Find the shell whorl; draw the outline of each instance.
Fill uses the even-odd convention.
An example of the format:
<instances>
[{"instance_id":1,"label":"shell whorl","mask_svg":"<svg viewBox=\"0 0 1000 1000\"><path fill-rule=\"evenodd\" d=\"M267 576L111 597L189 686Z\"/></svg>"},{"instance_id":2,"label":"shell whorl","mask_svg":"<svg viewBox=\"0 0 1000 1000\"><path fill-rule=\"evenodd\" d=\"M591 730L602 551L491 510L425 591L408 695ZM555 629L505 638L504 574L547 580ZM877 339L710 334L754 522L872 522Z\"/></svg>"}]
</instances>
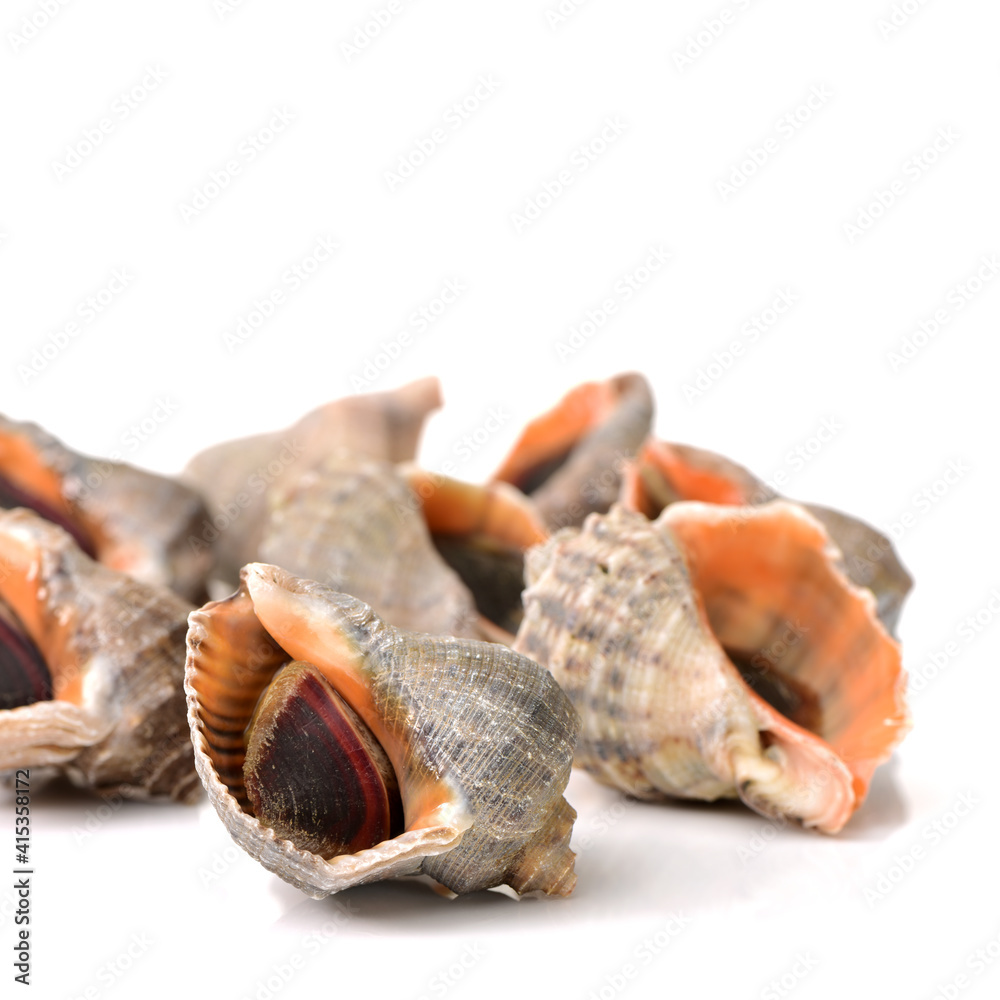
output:
<instances>
[{"instance_id":1,"label":"shell whorl","mask_svg":"<svg viewBox=\"0 0 1000 1000\"><path fill-rule=\"evenodd\" d=\"M245 566L240 593L227 601L211 604L192 615L186 680L189 714L199 772L214 804L234 838L269 869L311 894L323 895L357 884L420 870L458 893L506 883L518 890L568 894L575 880L568 842L575 814L563 799L578 727L576 713L551 676L530 660L492 643L403 631L390 626L361 601L263 563ZM239 677L229 681L230 702L231 716L231 732L220 738L207 721L219 677L241 654L229 642L255 642L268 635L274 654L263 658L256 684L261 690L284 658L313 662L375 735L394 766L405 811L405 832L366 851L324 860L277 838L240 804L235 773L244 750L231 744L256 695L240 691Z\"/></svg>"}]
</instances>

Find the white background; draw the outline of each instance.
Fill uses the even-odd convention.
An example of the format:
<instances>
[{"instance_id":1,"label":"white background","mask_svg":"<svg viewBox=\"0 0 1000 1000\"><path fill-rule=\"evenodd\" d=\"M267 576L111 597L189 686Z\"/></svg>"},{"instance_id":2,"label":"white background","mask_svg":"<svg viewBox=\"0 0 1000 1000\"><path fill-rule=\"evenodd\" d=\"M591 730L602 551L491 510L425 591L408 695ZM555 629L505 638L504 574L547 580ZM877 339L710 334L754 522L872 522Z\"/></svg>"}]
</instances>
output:
<instances>
[{"instance_id":1,"label":"white background","mask_svg":"<svg viewBox=\"0 0 1000 1000\"><path fill-rule=\"evenodd\" d=\"M209 807L109 805L78 791L38 793L33 802L33 991L40 997L284 996L475 997L996 997L1000 967L979 963L977 949L1000 955L996 771L1000 570L996 565L996 280L958 291L999 248L996 5L982 0L908 0L893 26L891 1L706 3L588 0L557 24L544 0L485 5L433 0L404 3L362 51L344 50L376 9L368 0L135 5L119 0L70 1L46 22L41 3L9 0L0 20L0 89L5 152L0 163L0 254L3 411L42 424L75 448L173 473L207 443L289 424L312 406L355 390L357 376L406 330L411 338L371 384L386 389L427 373L441 376L447 403L425 434L423 463L479 480L497 465L523 423L577 382L638 368L655 386L658 434L732 455L791 495L846 509L894 534L917 584L900 624L906 666L923 688L912 700L914 728L841 836L775 828L742 806L640 806L575 774L567 795L577 809L578 887L571 900L515 900L494 892L448 901L417 881L362 888L316 903L237 852ZM324 236L339 247L297 290L281 281ZM288 292L279 308L240 343L225 339L274 288ZM465 290L426 330L409 322L452 279ZM402 184L386 177L438 127L446 138ZM657 248L670 259L629 298L614 290ZM754 341L743 330L784 290L795 304ZM12 977L10 889L0 892L3 991ZM569 352L558 347L609 296L616 311ZM527 227L516 220L564 169L572 180ZM251 159L244 144L279 111L294 119ZM119 270L129 283L90 323L87 303ZM462 444L498 409L504 418L470 456ZM448 113L483 80L480 105L465 118ZM611 119L620 122L614 142L581 154ZM644 939L665 941L671 914L687 922L655 956ZM13 846L13 800L1 793L1 825ZM231 159L240 167L220 193L210 183ZM106 118L110 128L87 156L86 134ZM217 194L197 215L183 212L199 192ZM734 191L719 187L758 149ZM33 15L42 26L28 41L13 38ZM944 320L932 339L919 330L941 308ZM816 108L781 126L813 92ZM907 338L920 349L893 365ZM937 675L929 656L951 646ZM733 341L744 351L721 369ZM119 96L138 86L131 110Z\"/></svg>"}]
</instances>

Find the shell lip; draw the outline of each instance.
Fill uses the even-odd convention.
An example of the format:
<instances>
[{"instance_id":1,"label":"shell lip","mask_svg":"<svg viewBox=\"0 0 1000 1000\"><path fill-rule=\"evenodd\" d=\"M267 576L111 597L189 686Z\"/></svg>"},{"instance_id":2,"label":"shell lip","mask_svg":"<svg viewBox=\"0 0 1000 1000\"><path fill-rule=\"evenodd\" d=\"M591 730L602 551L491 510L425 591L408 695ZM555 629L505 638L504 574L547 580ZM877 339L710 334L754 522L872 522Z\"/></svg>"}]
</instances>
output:
<instances>
[{"instance_id":1,"label":"shell lip","mask_svg":"<svg viewBox=\"0 0 1000 1000\"><path fill-rule=\"evenodd\" d=\"M796 722L767 702L742 676L727 654L726 662L750 698L762 732L767 732L786 749L794 747L797 751L814 744L816 760L832 755L850 777L850 805L822 817L813 817L806 822L828 832L837 832L865 799L873 771L887 760L912 727L912 717L905 698L907 674L902 664L900 645L878 617L876 596L871 591L852 582L843 570L842 554L819 521L797 503L778 499L757 507L738 508L684 500L666 507L655 523L676 532L686 523L715 524L719 529L728 526L736 533L755 524L783 526L789 518L796 522L796 529L805 533L824 563L824 570L849 606L853 604L863 616L863 627L871 631L871 646L882 650L881 659L886 686L879 696L886 704L879 718L867 720L867 733L857 734L853 723L847 726L848 736L834 737L821 722L819 731ZM834 685L825 699L826 703L836 698L849 682L847 678ZM698 594L698 607L707 627L714 634L703 602ZM824 773L838 772L838 766L823 763ZM821 699L821 711L827 710Z\"/></svg>"},{"instance_id":2,"label":"shell lip","mask_svg":"<svg viewBox=\"0 0 1000 1000\"><path fill-rule=\"evenodd\" d=\"M250 598L254 585L276 585L302 596L321 586L295 577L278 567L259 563L246 565L241 572L241 589L225 600L210 603L189 615L188 650L184 680L188 723L191 731L196 769L213 806L235 841L267 868L299 888L318 897L364 882L418 871L423 859L451 850L458 845L473 820L458 800L440 801L431 812L409 820L401 834L355 853L325 858L302 849L278 835L244 807L221 778L211 756L197 683L199 652L209 639L213 617L240 597ZM349 705L352 700L340 692Z\"/></svg>"}]
</instances>

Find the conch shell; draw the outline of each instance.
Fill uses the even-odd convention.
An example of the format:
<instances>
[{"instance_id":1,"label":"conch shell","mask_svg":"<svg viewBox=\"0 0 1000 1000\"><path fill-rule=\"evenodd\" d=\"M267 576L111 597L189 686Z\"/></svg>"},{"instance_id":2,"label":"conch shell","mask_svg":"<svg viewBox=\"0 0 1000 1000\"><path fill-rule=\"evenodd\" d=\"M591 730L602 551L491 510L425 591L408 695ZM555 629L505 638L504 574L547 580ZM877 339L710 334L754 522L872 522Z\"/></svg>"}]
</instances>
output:
<instances>
[{"instance_id":1,"label":"conch shell","mask_svg":"<svg viewBox=\"0 0 1000 1000\"><path fill-rule=\"evenodd\" d=\"M125 464L78 455L35 424L15 422L0 416L0 508L27 507L64 528L87 554L108 566L155 586L168 587L187 599L201 601L212 560L210 552L195 552L188 543L206 515L198 496L179 482Z\"/></svg>"},{"instance_id":2,"label":"conch shell","mask_svg":"<svg viewBox=\"0 0 1000 1000\"><path fill-rule=\"evenodd\" d=\"M838 555L822 525L797 505L778 500L755 509L688 503L671 504L655 523L616 504L607 516L591 515L581 529L565 529L528 554L525 616L514 648L549 667L583 718L575 762L601 781L644 799L736 797L764 815L792 817L828 833L838 832L865 797L872 773L909 729L899 649L876 618L871 592L854 587L839 570Z\"/></svg>"},{"instance_id":3,"label":"conch shell","mask_svg":"<svg viewBox=\"0 0 1000 1000\"><path fill-rule=\"evenodd\" d=\"M444 561L435 549L423 517L420 502L393 465L344 454L329 457L315 469L302 474L296 482L272 497L273 508L259 543L259 558L281 566L296 576L316 580L337 591L349 593L373 607L378 614L397 627L444 635L480 637L473 597L457 575Z\"/></svg>"},{"instance_id":4,"label":"conch shell","mask_svg":"<svg viewBox=\"0 0 1000 1000\"><path fill-rule=\"evenodd\" d=\"M188 603L166 589L153 587L94 562L77 546L67 532L29 510L0 511L0 604L9 659L6 684L11 687L20 675L30 680L43 675L42 683L21 685L29 696L13 699L17 706L0 710L0 769L58 766L76 785L137 798L166 797L189 802L199 794L186 720L182 685Z\"/></svg>"},{"instance_id":5,"label":"conch shell","mask_svg":"<svg viewBox=\"0 0 1000 1000\"><path fill-rule=\"evenodd\" d=\"M212 802L236 842L277 875L316 898L351 886L406 874L425 873L458 894L507 883L518 891L567 895L576 883L569 841L575 811L562 799L580 720L550 675L536 664L497 644L409 633L387 625L364 603L266 564L245 566L239 593L224 601L209 604L191 615L185 685L197 769ZM402 832L353 853L322 857L285 839L255 817L246 788L247 740L256 740L256 723L266 714L263 755L269 759L291 759L276 743L280 712L263 703L275 675L292 660L311 665L305 680L292 682L288 718L302 717L314 702L313 719L329 714L315 680L319 674L367 728L388 757L398 785L404 816ZM308 786L313 769L329 769L322 761L302 760L300 767L270 778L288 782L293 791Z\"/></svg>"},{"instance_id":6,"label":"conch shell","mask_svg":"<svg viewBox=\"0 0 1000 1000\"><path fill-rule=\"evenodd\" d=\"M532 505L514 489L502 483L480 486L432 474L409 464L400 467L339 452L300 476L296 482L272 495L272 510L259 544L259 557L305 579L313 579L371 605L380 616L396 627L429 633L512 642L521 611L520 594L523 587L523 551L547 537L545 529Z\"/></svg>"},{"instance_id":7,"label":"conch shell","mask_svg":"<svg viewBox=\"0 0 1000 1000\"><path fill-rule=\"evenodd\" d=\"M492 479L510 483L532 498L550 530L581 524L589 512L606 512L618 496L623 468L639 449L651 429L654 407L651 390L644 376L630 372L602 382L584 383L572 390L554 408L529 423Z\"/></svg>"},{"instance_id":8,"label":"conch shell","mask_svg":"<svg viewBox=\"0 0 1000 1000\"><path fill-rule=\"evenodd\" d=\"M234 440L211 447L191 459L182 475L205 499L213 515L223 519L220 529L208 521L200 539L206 548L214 544L217 573L235 583L242 565L260 558L259 545L269 517L269 496L291 488L300 476L331 454L342 453L393 463L413 460L426 417L441 406L440 382L431 376L391 391L354 396L336 400L312 411L287 430Z\"/></svg>"},{"instance_id":9,"label":"conch shell","mask_svg":"<svg viewBox=\"0 0 1000 1000\"><path fill-rule=\"evenodd\" d=\"M484 638L511 645L523 614L522 600L525 552L548 537L548 532L535 505L519 491L505 483L471 484L409 466L401 470L420 505L423 518L437 552L457 574L468 589L479 613L478 626Z\"/></svg>"},{"instance_id":10,"label":"conch shell","mask_svg":"<svg viewBox=\"0 0 1000 1000\"><path fill-rule=\"evenodd\" d=\"M704 449L650 439L625 474L621 497L625 505L654 519L666 505L682 500L692 500L725 505L759 505L779 498L779 494L745 468L722 456ZM891 633L895 634L902 606L913 582L887 537L859 519L824 506L804 502L803 507L822 524L843 554L845 571L853 583L871 589L876 596L879 617Z\"/></svg>"}]
</instances>

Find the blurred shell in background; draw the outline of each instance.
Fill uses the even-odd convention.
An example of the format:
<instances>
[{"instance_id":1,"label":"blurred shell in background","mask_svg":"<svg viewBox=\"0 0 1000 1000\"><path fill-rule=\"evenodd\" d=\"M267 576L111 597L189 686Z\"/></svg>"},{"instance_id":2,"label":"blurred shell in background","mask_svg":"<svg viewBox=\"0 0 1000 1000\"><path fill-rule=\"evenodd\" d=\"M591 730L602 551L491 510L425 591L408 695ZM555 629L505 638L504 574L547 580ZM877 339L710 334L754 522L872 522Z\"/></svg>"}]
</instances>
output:
<instances>
[{"instance_id":1,"label":"blurred shell in background","mask_svg":"<svg viewBox=\"0 0 1000 1000\"><path fill-rule=\"evenodd\" d=\"M67 532L29 510L0 511L0 628L5 664L0 721L0 770L54 765L79 786L136 798L168 797L183 801L192 801L200 794L184 712L183 676L188 603L166 589L151 586L96 563L81 550Z\"/></svg>"}]
</instances>

